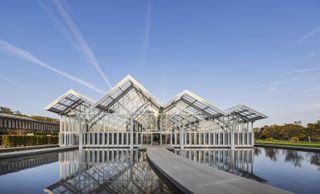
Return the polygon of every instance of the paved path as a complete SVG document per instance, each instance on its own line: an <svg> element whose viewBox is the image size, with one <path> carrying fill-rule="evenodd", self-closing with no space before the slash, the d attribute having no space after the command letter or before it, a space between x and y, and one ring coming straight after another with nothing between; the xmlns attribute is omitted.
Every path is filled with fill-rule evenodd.
<svg viewBox="0 0 320 194"><path fill-rule="evenodd" d="M0 159L4 159L18 157L28 156L30 155L46 153L60 151L64 151L76 149L79 147L77 146L69 146L67 147L61 147L49 148L37 149L27 150L19 151L4 153L0 153Z"/></svg>
<svg viewBox="0 0 320 194"><path fill-rule="evenodd" d="M28 150L37 149L44 148L59 147L59 145L57 144L51 144L47 145L43 145L31 146L15 147L3 148L4 147L0 148L0 153L9 152L20 151L24 150Z"/></svg>
<svg viewBox="0 0 320 194"><path fill-rule="evenodd" d="M150 148L162 148L170 150L173 150L174 149L172 145L167 144L163 144L161 145L144 145L138 148L138 150L144 150L144 151Z"/></svg>
<svg viewBox="0 0 320 194"><path fill-rule="evenodd" d="M171 183L179 190L183 193L192 193L229 194L289 194L290 192L245 178L235 175L201 164L191 161L175 154L163 148L151 148L153 147L147 149L147 155L150 165L163 177L170 183Z"/></svg>
<svg viewBox="0 0 320 194"><path fill-rule="evenodd" d="M320 148L315 147L311 147L295 146L286 145L270 144L265 144L255 143L255 146L260 147L266 147L275 148L288 149L304 151L309 152L320 152Z"/></svg>

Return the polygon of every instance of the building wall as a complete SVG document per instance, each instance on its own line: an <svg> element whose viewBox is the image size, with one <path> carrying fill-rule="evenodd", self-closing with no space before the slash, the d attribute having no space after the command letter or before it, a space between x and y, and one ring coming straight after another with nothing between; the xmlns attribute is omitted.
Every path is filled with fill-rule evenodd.
<svg viewBox="0 0 320 194"><path fill-rule="evenodd" d="M22 119L18 117L10 116L11 117L1 116L0 114L0 131L9 130L16 130L20 129L22 130L41 131L54 131L58 132L60 127L59 128L59 123L50 123L44 122L28 119Z"/></svg>

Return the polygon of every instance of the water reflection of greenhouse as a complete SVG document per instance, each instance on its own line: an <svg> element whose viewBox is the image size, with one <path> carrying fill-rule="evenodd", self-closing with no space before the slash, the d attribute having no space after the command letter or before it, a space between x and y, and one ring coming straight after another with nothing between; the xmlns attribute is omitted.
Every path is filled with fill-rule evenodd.
<svg viewBox="0 0 320 194"><path fill-rule="evenodd" d="M45 189L47 192L58 193L121 193L170 193L170 191L154 172L147 162L146 156L146 152L142 151L127 149L84 149L71 152L67 152L59 154L60 170L60 180ZM187 149L185 150L175 150L175 152L194 161L208 165L214 168L223 169L232 173L262 181L253 174L253 153L252 149L241 149L237 150L223 149L214 150L202 149Z"/></svg>

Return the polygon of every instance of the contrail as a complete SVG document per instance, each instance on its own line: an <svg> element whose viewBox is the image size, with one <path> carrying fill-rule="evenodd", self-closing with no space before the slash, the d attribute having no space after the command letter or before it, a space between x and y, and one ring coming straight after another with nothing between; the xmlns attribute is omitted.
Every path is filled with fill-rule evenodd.
<svg viewBox="0 0 320 194"><path fill-rule="evenodd" d="M0 75L0 79L2 79L10 83L19 87L26 88L27 88L27 87L21 84L6 77L2 75Z"/></svg>
<svg viewBox="0 0 320 194"><path fill-rule="evenodd" d="M59 27L63 32L63 33L67 34L68 38L72 45L75 45L76 47L82 54L89 64L91 64L104 81L105 81L110 88L112 88L112 85L109 80L105 73L103 71L92 50L85 40L77 26L67 11L64 7L58 0L54 0L54 5L57 15L57 22ZM51 14L52 17L53 13L40 2L40 3L47 13Z"/></svg>
<svg viewBox="0 0 320 194"><path fill-rule="evenodd" d="M291 71L285 72L280 74L283 75L289 75L303 73L309 72L313 73L314 72L318 72L320 69L312 68L305 68L307 69L302 69Z"/></svg>
<svg viewBox="0 0 320 194"><path fill-rule="evenodd" d="M311 76L307 75L303 75L303 76L292 78L284 80L277 81L272 83L271 84L268 88L269 92L272 91L276 90L279 86L286 84L288 84L295 81L300 80Z"/></svg>
<svg viewBox="0 0 320 194"><path fill-rule="evenodd" d="M304 35L304 36L297 40L297 43L301 43L315 34L320 32L320 26L316 28L310 32Z"/></svg>
<svg viewBox="0 0 320 194"><path fill-rule="evenodd" d="M85 81L75 76L69 74L63 71L49 65L41 61L37 58L27 51L17 47L5 41L1 40L0 41L0 50L1 50L9 54L13 55L17 57L25 60L31 62L58 74L76 82L93 90L99 93L104 94L104 91Z"/></svg>
<svg viewBox="0 0 320 194"><path fill-rule="evenodd" d="M148 0L147 10L146 17L146 22L144 32L144 40L142 49L141 58L141 65L143 66L145 63L147 55L148 47L149 49L150 35L151 19L152 9L151 0Z"/></svg>
<svg viewBox="0 0 320 194"><path fill-rule="evenodd" d="M151 17L152 11L152 7L151 0L148 0L147 2L147 6L145 23L144 32L144 36L141 51L139 62L139 64L138 64L141 69L139 70L142 72L142 76L141 81L143 83L145 74L144 76L145 65L147 58L148 51L149 47L150 37Z"/></svg>

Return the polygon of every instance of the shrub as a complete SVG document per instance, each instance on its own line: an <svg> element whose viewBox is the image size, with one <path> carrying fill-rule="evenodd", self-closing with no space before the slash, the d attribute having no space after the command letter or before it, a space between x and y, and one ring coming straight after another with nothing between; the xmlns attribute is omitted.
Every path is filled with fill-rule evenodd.
<svg viewBox="0 0 320 194"><path fill-rule="evenodd" d="M274 139L270 137L271 138L267 138L266 140L271 142L275 140Z"/></svg>
<svg viewBox="0 0 320 194"><path fill-rule="evenodd" d="M58 136L54 136L38 135L30 136L20 135L22 136L16 135L3 135L2 138L2 144L4 147L8 147L27 146L37 145L54 144L58 144Z"/></svg>
<svg viewBox="0 0 320 194"><path fill-rule="evenodd" d="M293 136L295 137L291 137L290 140L290 141L294 142L298 142L299 141L299 137Z"/></svg>

